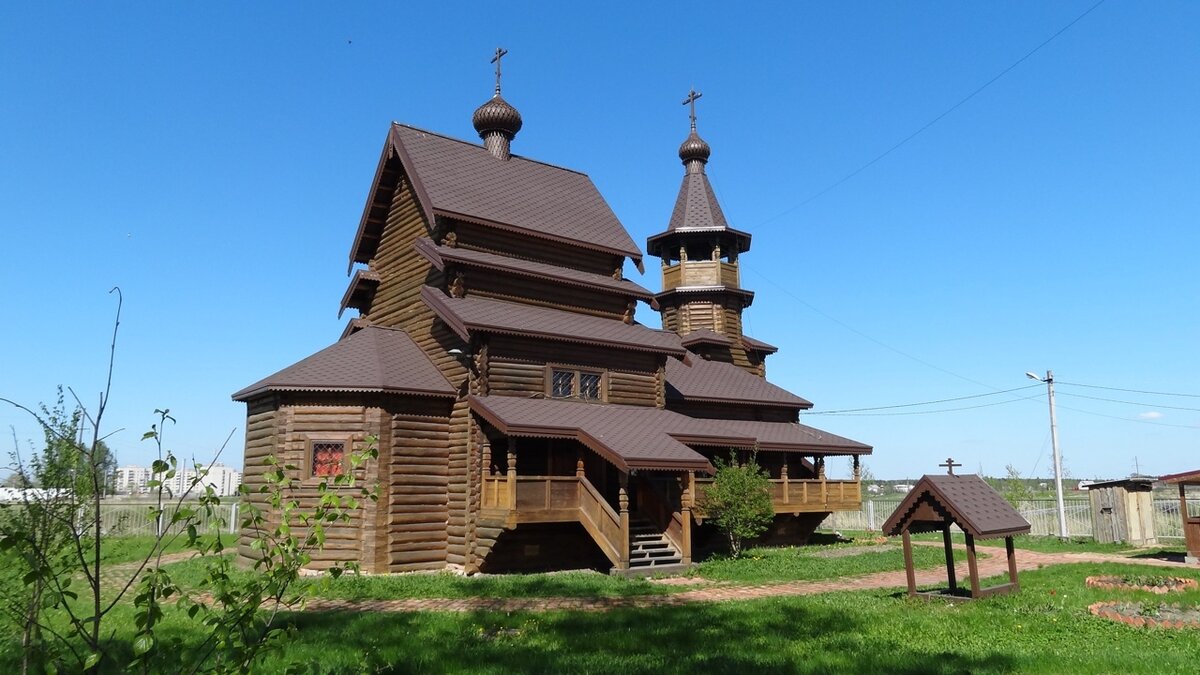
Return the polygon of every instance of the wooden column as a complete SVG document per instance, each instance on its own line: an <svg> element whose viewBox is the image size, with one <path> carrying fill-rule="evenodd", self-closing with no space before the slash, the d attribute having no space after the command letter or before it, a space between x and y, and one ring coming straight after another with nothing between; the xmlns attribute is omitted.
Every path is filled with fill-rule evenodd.
<svg viewBox="0 0 1200 675"><path fill-rule="evenodd" d="M508 519L510 527L515 526L516 522L517 486L517 459L515 449L516 443L515 438L508 438L507 457L507 486L509 514Z"/></svg>
<svg viewBox="0 0 1200 675"><path fill-rule="evenodd" d="M1019 586L1013 535L1005 537L1005 545L1010 581L1012 586L1011 591L1015 592L1019 590Z"/></svg>
<svg viewBox="0 0 1200 675"><path fill-rule="evenodd" d="M915 570L912 552L912 545L909 531L907 525L902 531L902 536L908 594L911 598L916 595L916 587Z"/></svg>
<svg viewBox="0 0 1200 675"><path fill-rule="evenodd" d="M980 581L978 571L974 537L969 533L965 533L969 573L970 574L971 596L975 598L980 596Z"/></svg>
<svg viewBox="0 0 1200 675"><path fill-rule="evenodd" d="M781 470L782 488L782 496L784 504L790 503L789 486L788 460L787 453L784 453L784 459Z"/></svg>
<svg viewBox="0 0 1200 675"><path fill-rule="evenodd" d="M692 561L692 519L691 515L694 496L694 471L688 471L683 477L683 488L681 494L681 505L682 539L681 543L682 563L689 566Z"/></svg>
<svg viewBox="0 0 1200 675"><path fill-rule="evenodd" d="M944 548L947 570L949 589L952 594L957 590L957 584L952 545L951 530L950 528L951 524L948 520L943 527L943 534Z"/></svg>
<svg viewBox="0 0 1200 675"><path fill-rule="evenodd" d="M628 569L630 560L630 522L628 488L628 473L621 473L618 496L621 536L621 541L619 555L618 569Z"/></svg>
<svg viewBox="0 0 1200 675"><path fill-rule="evenodd" d="M821 457L817 459L818 477L820 484L820 503L823 505L827 503L827 489L826 478L825 459Z"/></svg>
<svg viewBox="0 0 1200 675"><path fill-rule="evenodd" d="M852 457L853 465L853 479L857 482L861 481L861 463L860 458L857 454Z"/></svg>

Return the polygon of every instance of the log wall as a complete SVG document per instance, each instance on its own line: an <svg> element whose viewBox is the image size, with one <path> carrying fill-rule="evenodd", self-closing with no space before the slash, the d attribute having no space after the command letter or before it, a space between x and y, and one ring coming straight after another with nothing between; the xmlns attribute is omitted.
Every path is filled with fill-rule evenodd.
<svg viewBox="0 0 1200 675"><path fill-rule="evenodd" d="M485 375L490 394L525 396L546 394L547 363L602 370L606 372L606 400L611 403L648 406L657 406L662 398L662 387L659 370L663 357L635 352L619 352L609 349L549 341L541 341L495 336L490 341Z"/></svg>
<svg viewBox="0 0 1200 675"><path fill-rule="evenodd" d="M469 249L501 254L517 258L542 262L599 274L610 275L625 262L623 256L595 251L563 243L517 234L496 228L467 222L455 221L453 227L457 237L457 245Z"/></svg>
<svg viewBox="0 0 1200 675"><path fill-rule="evenodd" d="M242 482L250 492L245 499L257 508L264 510L268 521L266 527L273 528L278 523L278 518L272 518L268 506L268 497L258 491L265 485L264 475L267 469L265 461L270 455L275 454L278 440L278 428L277 401L274 396L267 396L248 402L244 461ZM249 547L255 536L254 531L243 529L239 532L238 547L239 558L242 564L250 564L255 558L255 552Z"/></svg>
<svg viewBox="0 0 1200 675"><path fill-rule="evenodd" d="M421 287L427 283L439 288L444 286L443 275L413 250L416 238L433 235L415 200L407 177L402 177L394 194L392 208L387 218L375 256L370 263L370 269L380 274L381 280L368 310L363 313L373 324L387 326L401 325L414 307L422 304L419 295Z"/></svg>
<svg viewBox="0 0 1200 675"><path fill-rule="evenodd" d="M515 301L612 319L622 319L629 299L612 293L605 293L574 286L569 286L554 281L537 279L492 271L469 268L464 270L467 294Z"/></svg>

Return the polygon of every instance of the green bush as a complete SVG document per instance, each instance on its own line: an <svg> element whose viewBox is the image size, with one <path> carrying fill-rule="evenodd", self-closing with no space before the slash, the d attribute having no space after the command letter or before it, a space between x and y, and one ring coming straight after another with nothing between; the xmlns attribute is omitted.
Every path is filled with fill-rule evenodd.
<svg viewBox="0 0 1200 675"><path fill-rule="evenodd" d="M728 459L716 458L715 462L716 472L712 483L705 493L704 507L708 516L727 537L732 557L740 557L744 542L762 535L768 528L774 516L770 481L764 470L756 463L756 454L751 454L747 462L739 463L732 456Z"/></svg>

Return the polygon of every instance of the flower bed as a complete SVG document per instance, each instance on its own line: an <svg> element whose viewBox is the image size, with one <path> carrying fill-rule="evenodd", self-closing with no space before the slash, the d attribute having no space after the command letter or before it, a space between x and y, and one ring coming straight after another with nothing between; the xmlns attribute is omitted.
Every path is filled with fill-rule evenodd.
<svg viewBox="0 0 1200 675"><path fill-rule="evenodd" d="M1197 589L1197 582L1193 579L1163 576L1135 575L1123 576L1090 576L1086 578L1086 585L1090 587L1112 590L1136 590L1162 594Z"/></svg>
<svg viewBox="0 0 1200 675"><path fill-rule="evenodd" d="M1200 628L1200 608L1194 605L1185 607L1177 603L1172 604L1131 602L1098 602L1089 606L1090 613L1096 616L1138 627L1157 627L1171 629Z"/></svg>

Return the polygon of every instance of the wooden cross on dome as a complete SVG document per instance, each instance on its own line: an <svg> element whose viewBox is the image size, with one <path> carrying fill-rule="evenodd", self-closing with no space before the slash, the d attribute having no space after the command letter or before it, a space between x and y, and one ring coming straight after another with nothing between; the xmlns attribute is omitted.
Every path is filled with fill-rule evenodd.
<svg viewBox="0 0 1200 675"><path fill-rule="evenodd" d="M961 462L956 464L952 458L947 458L946 462L937 466L946 467L949 475L954 476L954 468L962 466Z"/></svg>
<svg viewBox="0 0 1200 675"><path fill-rule="evenodd" d="M703 95L692 88L682 104L690 106L690 115L691 129L694 131L696 127L695 101Z"/></svg>
<svg viewBox="0 0 1200 675"><path fill-rule="evenodd" d="M495 93L499 96L501 89L501 60L508 52L507 50L499 47L496 47L495 54L491 61L496 66L495 73L496 78Z"/></svg>

